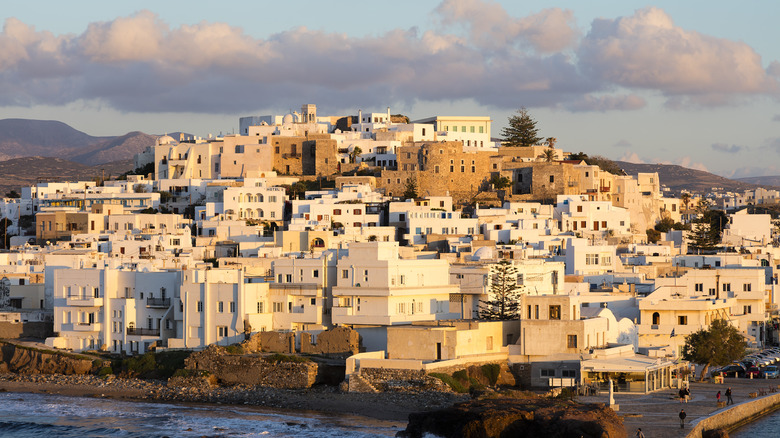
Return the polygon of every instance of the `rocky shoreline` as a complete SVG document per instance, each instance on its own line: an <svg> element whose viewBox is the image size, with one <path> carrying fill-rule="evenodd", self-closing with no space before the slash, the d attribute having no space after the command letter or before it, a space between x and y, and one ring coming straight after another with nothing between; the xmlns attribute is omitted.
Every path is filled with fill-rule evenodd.
<svg viewBox="0 0 780 438"><path fill-rule="evenodd" d="M382 420L405 422L409 420L409 414L444 408L469 399L468 395L434 391L414 392L352 393L341 392L336 386L318 385L308 389L281 389L258 386L238 385L229 387L189 386L170 386L167 382L132 378L102 377L90 375L26 374L0 373L0 391L17 392L46 393L73 396L100 397L117 399L158 402L229 404L356 415Z"/></svg>

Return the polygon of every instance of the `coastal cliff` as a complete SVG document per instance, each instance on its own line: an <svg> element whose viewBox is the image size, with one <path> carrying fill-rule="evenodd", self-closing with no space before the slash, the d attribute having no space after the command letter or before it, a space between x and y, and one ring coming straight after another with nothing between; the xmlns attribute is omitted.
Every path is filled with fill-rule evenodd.
<svg viewBox="0 0 780 438"><path fill-rule="evenodd" d="M469 438L512 437L545 437L549 438L562 437L625 438L626 433L622 422L613 410L602 404L581 404L567 400L540 398L495 398L469 401L436 411L410 414L407 429L398 433L398 437L419 438L431 434L436 436Z"/></svg>
<svg viewBox="0 0 780 438"><path fill-rule="evenodd" d="M93 371L94 364L92 359L86 356L59 353L18 346L10 343L1 343L0 348L0 373L7 372L22 374L62 374L66 375L81 374L87 374Z"/></svg>

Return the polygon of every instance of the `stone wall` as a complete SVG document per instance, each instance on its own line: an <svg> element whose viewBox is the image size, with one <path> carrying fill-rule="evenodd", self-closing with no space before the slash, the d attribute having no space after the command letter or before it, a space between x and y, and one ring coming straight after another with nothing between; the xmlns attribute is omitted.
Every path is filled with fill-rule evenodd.
<svg viewBox="0 0 780 438"><path fill-rule="evenodd" d="M242 345L245 351L252 353L259 352L284 353L287 354L295 352L295 334L291 332L278 332L273 331L269 332L259 332L253 335L246 341Z"/></svg>
<svg viewBox="0 0 780 438"><path fill-rule="evenodd" d="M313 354L324 355L334 357L346 358L360 352L360 336L358 332L346 327L337 327L330 330L324 331L317 335L316 339L316 343L312 343L312 334L304 332L300 333L300 352L306 354Z"/></svg>
<svg viewBox="0 0 780 438"><path fill-rule="evenodd" d="M702 438L706 432L717 429L730 429L746 423L760 416L778 409L780 406L780 393L770 395L735 405L728 409L719 412L711 416L702 418L695 423L693 428L686 438Z"/></svg>
<svg viewBox="0 0 780 438"><path fill-rule="evenodd" d="M194 353L185 360L185 368L198 371L205 371L216 378L218 383L225 386L238 385L236 384L265 386L277 388L298 389L308 388L318 382L318 365L313 362L296 362L280 361L272 362L268 360L268 356L248 355L235 355L227 354L224 348L212 345L204 350Z"/></svg>
<svg viewBox="0 0 780 438"><path fill-rule="evenodd" d="M432 390L446 392L451 392L448 386L437 378L429 376L423 370L408 370L377 368L362 368L359 372L359 376L373 388L380 392L413 392L430 391ZM352 384L350 384L350 391L355 392L363 392L354 390ZM354 379L352 375L349 380Z"/></svg>
<svg viewBox="0 0 780 438"><path fill-rule="evenodd" d="M2 321L0 324L0 338L3 339L30 338L43 339L53 335L53 322L22 322L16 323L12 322Z"/></svg>

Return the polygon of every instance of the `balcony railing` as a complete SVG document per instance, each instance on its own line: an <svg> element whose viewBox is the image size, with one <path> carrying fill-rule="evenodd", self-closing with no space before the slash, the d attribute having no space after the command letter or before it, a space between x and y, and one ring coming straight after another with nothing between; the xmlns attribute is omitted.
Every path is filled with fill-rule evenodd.
<svg viewBox="0 0 780 438"><path fill-rule="evenodd" d="M160 308L166 308L170 307L170 298L147 298L147 302L146 303L147 307Z"/></svg>
<svg viewBox="0 0 780 438"><path fill-rule="evenodd" d="M127 328L126 332L128 336L160 336L160 329L134 328Z"/></svg>

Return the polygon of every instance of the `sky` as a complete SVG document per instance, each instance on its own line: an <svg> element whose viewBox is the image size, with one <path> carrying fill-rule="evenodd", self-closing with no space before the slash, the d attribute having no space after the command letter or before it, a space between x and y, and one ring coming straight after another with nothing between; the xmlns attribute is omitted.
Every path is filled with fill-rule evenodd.
<svg viewBox="0 0 780 438"><path fill-rule="evenodd" d="M201 136L235 133L241 116L289 113L310 102L317 105L319 115L348 115L362 111L403 113L413 120L436 115L492 117L494 138L499 136L509 117L524 106L536 121L542 137L555 137L563 150L635 162L677 164L730 177L780 175L780 25L780 2L700 0L641 2L636 1L442 0L396 0L392 2L322 1L129 1L125 2L40 0L35 2L4 2L0 12L0 118L58 120L94 136L122 135L133 130L157 134L182 131Z"/></svg>

